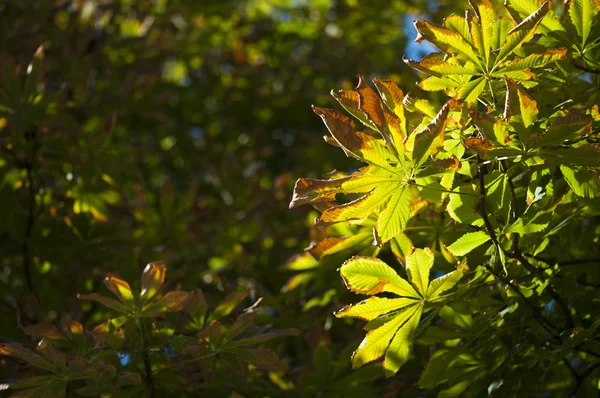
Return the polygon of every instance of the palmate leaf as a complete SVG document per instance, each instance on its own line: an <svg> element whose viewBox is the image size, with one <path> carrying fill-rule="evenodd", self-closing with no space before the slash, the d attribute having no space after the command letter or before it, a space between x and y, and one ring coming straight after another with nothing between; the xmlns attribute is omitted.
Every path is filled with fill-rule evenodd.
<svg viewBox="0 0 600 398"><path fill-rule="evenodd" d="M463 267L430 282L429 276L434 260L434 254L428 249L417 249L406 257L408 276L409 281L402 278L389 266L377 258L354 257L342 265L340 272L348 288L354 292L369 295L385 292L396 294L399 298L391 298L374 296L353 306L346 306L336 313L336 317L352 317L370 321L385 322L369 331L352 357L352 367L356 368L385 356L384 365L386 376L391 377L409 359L415 337L415 332L419 324L423 312L428 310L425 306L427 302L439 300L441 294L453 288L463 275Z"/></svg>
<svg viewBox="0 0 600 398"><path fill-rule="evenodd" d="M331 179L299 179L294 189L294 195L290 204L291 208L308 203L333 202L338 194L362 194L357 199L325 209L316 221L319 226L348 221L360 222L371 216L375 217L374 235L376 243L380 246L403 232L411 216L411 203L419 199L420 192L412 179L432 153L436 153L443 145L446 126L451 112L460 108L462 102L450 99L432 119L430 110L422 101L409 99L392 82L375 80L383 100L360 77L359 86L354 90L347 90L336 97L353 115L364 114L360 119L367 126L377 131L382 138L355 130L355 122L348 117L333 110L314 107L315 113L321 117L332 137L335 145L343 149L347 156L356 158L369 165L352 174L343 174ZM412 134L408 135L407 104L423 115L419 125ZM445 172L454 173L456 169L449 166ZM354 103L347 98L356 98ZM437 183L432 179L431 184Z"/></svg>
<svg viewBox="0 0 600 398"><path fill-rule="evenodd" d="M445 90L448 95L464 100L471 105L483 94L491 79L501 79L508 77L517 80L529 80L537 76L530 70L541 68L553 62L566 58L567 48L551 49L538 53L530 54L524 58L512 55L524 44L532 38L538 26L550 10L551 5L547 2L532 9L526 18L515 20L505 17L498 17L489 0L471 1L472 12L467 12L467 17L452 15L445 19L444 27L421 20L414 23L418 33L417 42L427 40L447 55L443 60L433 54L418 62L408 59L403 59L408 65L431 76L418 83L425 91Z"/></svg>

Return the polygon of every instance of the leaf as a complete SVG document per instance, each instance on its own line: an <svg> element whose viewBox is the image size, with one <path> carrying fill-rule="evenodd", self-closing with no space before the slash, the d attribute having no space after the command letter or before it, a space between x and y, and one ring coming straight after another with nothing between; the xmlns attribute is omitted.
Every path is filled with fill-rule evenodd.
<svg viewBox="0 0 600 398"><path fill-rule="evenodd" d="M429 301L432 301L440 298L441 294L449 290L455 286L462 277L467 267L463 265L459 265L455 271L453 271L431 281L427 291L426 299Z"/></svg>
<svg viewBox="0 0 600 398"><path fill-rule="evenodd" d="M397 298L391 299L374 296L357 304L346 306L334 314L337 318L350 317L358 318L369 321L378 317L420 302L413 298Z"/></svg>
<svg viewBox="0 0 600 398"><path fill-rule="evenodd" d="M476 232L468 233L464 235L456 241L446 248L455 256L463 256L471 252L471 251L485 243L491 239L487 233L483 231L478 231Z"/></svg>
<svg viewBox="0 0 600 398"><path fill-rule="evenodd" d="M438 350L432 355L419 380L418 384L420 388L431 389L448 379L447 370L451 367L454 360L459 354L460 351L456 350Z"/></svg>
<svg viewBox="0 0 600 398"><path fill-rule="evenodd" d="M466 20L463 16L452 14L444 19L444 26L449 29L453 30L459 33L465 40L469 41L470 39L469 29Z"/></svg>
<svg viewBox="0 0 600 398"><path fill-rule="evenodd" d="M600 177L597 171L591 169L589 170L579 167L571 167L561 164L560 169L567 182L575 194L582 197L595 198L600 196Z"/></svg>
<svg viewBox="0 0 600 398"><path fill-rule="evenodd" d="M278 358L277 354L271 350L264 348L249 349L235 348L231 349L227 349L222 352L225 354L232 354L236 356L238 360L242 360L257 367L257 368L270 371L286 372L289 366Z"/></svg>
<svg viewBox="0 0 600 398"><path fill-rule="evenodd" d="M390 197L387 203L379 215L375 229L378 243L386 242L398 235L404 230L411 216L410 209L410 205L412 197L411 188L407 186L400 186Z"/></svg>
<svg viewBox="0 0 600 398"><path fill-rule="evenodd" d="M226 347L239 347L260 344L271 340L277 338L287 336L296 336L300 334L300 330L291 328L287 329L278 330L238 340L228 343Z"/></svg>
<svg viewBox="0 0 600 398"><path fill-rule="evenodd" d="M382 326L368 333L352 356L352 367L355 369L375 360L384 355L392 339L399 328L421 309L421 305L416 305L408 308Z"/></svg>
<svg viewBox="0 0 600 398"><path fill-rule="evenodd" d="M533 149L553 145L558 145L568 140L572 141L584 135L592 133L592 121L591 117L576 111L571 111L566 115L556 120L545 130L532 135L529 140L530 147Z"/></svg>
<svg viewBox="0 0 600 398"><path fill-rule="evenodd" d="M460 186L454 189L454 193L449 194L450 199L446 208L447 211L451 218L460 223L468 224L478 226L483 226L483 220L477 210L476 211L479 201L472 187L470 186Z"/></svg>
<svg viewBox="0 0 600 398"><path fill-rule="evenodd" d="M494 51L502 47L506 40L508 33L511 29L515 27L515 23L509 18L505 16L500 16L494 23L492 26L492 35L491 46Z"/></svg>
<svg viewBox="0 0 600 398"><path fill-rule="evenodd" d="M495 61L495 65L498 65L526 41L530 40L533 36L537 27L546 14L551 10L551 4L546 0L537 10L508 32L505 43L503 45L500 49Z"/></svg>
<svg viewBox="0 0 600 398"><path fill-rule="evenodd" d="M134 297L130 286L127 282L120 278L115 275L109 275L104 279L104 283L109 290L122 302L128 304L133 303Z"/></svg>
<svg viewBox="0 0 600 398"><path fill-rule="evenodd" d="M373 295L380 292L390 292L404 297L421 298L415 290L408 282L400 277L394 270L381 260L371 257L367 257L355 256L345 262L340 269L340 273L347 287L354 292L369 295Z"/></svg>
<svg viewBox="0 0 600 398"><path fill-rule="evenodd" d="M359 83L355 90L358 95L358 107L365 115L368 121L373 124L382 136L385 142L395 148L397 146L401 144L404 138L404 134L399 129L400 125L400 121L395 114L390 113L389 108L383 105L381 98L377 94L369 85L365 83L363 76L359 74Z"/></svg>
<svg viewBox="0 0 600 398"><path fill-rule="evenodd" d="M30 326L22 327L23 332L29 337L35 340L40 340L43 338L54 340L62 338L63 336L57 328L52 325L48 323L43 322L38 324Z"/></svg>
<svg viewBox="0 0 600 398"><path fill-rule="evenodd" d="M406 257L406 267L410 282L417 288L422 297L426 297L427 292L429 285L429 274L434 262L434 253L428 248L423 249L417 249L410 255Z"/></svg>
<svg viewBox="0 0 600 398"><path fill-rule="evenodd" d="M192 292L187 292L179 290L175 290L167 293L157 301L149 304L144 307L142 311L143 316L156 316L163 312L176 312L184 310L195 294Z"/></svg>
<svg viewBox="0 0 600 398"><path fill-rule="evenodd" d="M408 135L407 121L403 104L404 96L403 92L395 83L390 80L382 80L374 79L373 81L381 96L388 107L398 118L400 132L404 137ZM395 140L396 146L400 145L400 142Z"/></svg>
<svg viewBox="0 0 600 398"><path fill-rule="evenodd" d="M367 119L362 111L358 109L358 104L359 100L358 93L354 90L342 90L336 91L332 90L331 94L343 107L347 111L362 122L366 126L374 130L377 128L369 121Z"/></svg>
<svg viewBox="0 0 600 398"><path fill-rule="evenodd" d="M208 319L209 322L214 320L218 320L228 315L247 297L248 293L246 292L232 292L220 303L217 306Z"/></svg>
<svg viewBox="0 0 600 398"><path fill-rule="evenodd" d="M581 48L583 49L586 45L591 29L593 22L597 20L596 17L600 8L600 4L599 4L593 0L569 0L567 3L570 19L578 34L581 39Z"/></svg>
<svg viewBox="0 0 600 398"><path fill-rule="evenodd" d="M55 348L52 345L48 340L44 338L38 344L36 350L43 356L49 360L55 365L62 369L66 369L66 365L67 355L59 351Z"/></svg>
<svg viewBox="0 0 600 398"><path fill-rule="evenodd" d="M403 326L402 325L393 338L387 351L384 361L384 366L386 377L390 377L397 373L400 367L408 361L414 341L414 334L420 320L423 310L423 305L416 305L416 310Z"/></svg>
<svg viewBox="0 0 600 398"><path fill-rule="evenodd" d="M540 5L540 0L508 0L506 3L509 12L512 10L524 17L528 16L536 11ZM562 32L566 32L565 28L553 10L551 9L542 20L541 25L542 30L549 33Z"/></svg>
<svg viewBox="0 0 600 398"><path fill-rule="evenodd" d="M141 298L144 300L149 300L159 291L162 286L164 282L166 271L166 267L164 263L160 262L155 262L147 264L142 274L141 289Z"/></svg>
<svg viewBox="0 0 600 398"><path fill-rule="evenodd" d="M486 82L485 78L480 77L470 81L462 86L458 91L456 95L459 98L464 99L466 103L470 105L470 104L474 103L484 90Z"/></svg>
<svg viewBox="0 0 600 398"><path fill-rule="evenodd" d="M421 80L417 85L422 89L426 91L434 91L445 90L451 88L455 88L460 87L460 83L456 81L449 78L440 78L431 76Z"/></svg>
<svg viewBox="0 0 600 398"><path fill-rule="evenodd" d="M458 108L461 103L451 98L440 110L434 119L422 130L416 133L415 132L414 147L412 154L412 160L416 167L419 167L425 160L429 154L432 145L435 139L439 137L443 146L443 137L446 126L449 110Z"/></svg>
<svg viewBox="0 0 600 398"><path fill-rule="evenodd" d="M420 44L423 40L426 40L442 51L448 54L453 54L461 56L477 65L481 66L481 62L477 56L471 44L465 40L463 36L457 32L428 22L422 19L415 21L414 25L418 33L417 38L414 40Z"/></svg>
<svg viewBox="0 0 600 398"><path fill-rule="evenodd" d="M491 75L499 78L507 76L508 72L523 70L525 69L538 68L545 66L550 63L565 59L567 55L567 48L562 48L552 49L548 49L540 53L533 53L522 59L516 58L509 63L502 67Z"/></svg>
<svg viewBox="0 0 600 398"><path fill-rule="evenodd" d="M477 26L478 35L481 37L481 46L480 53L486 64L488 64L492 47L493 29L493 23L496 16L492 4L487 0L479 0L475 5L471 4L477 16L478 21ZM471 29L472 35L475 29Z"/></svg>
<svg viewBox="0 0 600 398"><path fill-rule="evenodd" d="M89 294L79 294L77 299L84 300L88 300L98 302L106 307L122 313L129 313L129 308L120 302L111 298L106 297L96 293L91 293Z"/></svg>
<svg viewBox="0 0 600 398"><path fill-rule="evenodd" d="M326 256L351 248L356 248L361 246L370 244L373 239L373 235L371 231L360 233L345 237L328 237L318 242L306 249L309 254L316 259L319 260Z"/></svg>
<svg viewBox="0 0 600 398"><path fill-rule="evenodd" d="M439 60L426 58L418 62L403 57L403 61L409 66L415 69L436 77L441 77L449 75L475 75L481 72L472 65L464 66Z"/></svg>
<svg viewBox="0 0 600 398"><path fill-rule="evenodd" d="M19 344L13 343L2 343L0 346L0 355L15 357L24 361L36 367L47 370L52 372L56 372L56 367L51 363L43 357L27 349L23 346Z"/></svg>

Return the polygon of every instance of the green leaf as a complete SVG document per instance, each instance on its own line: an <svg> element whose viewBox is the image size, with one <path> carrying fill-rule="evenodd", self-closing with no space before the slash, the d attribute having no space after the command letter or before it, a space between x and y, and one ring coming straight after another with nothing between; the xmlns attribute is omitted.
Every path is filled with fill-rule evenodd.
<svg viewBox="0 0 600 398"><path fill-rule="evenodd" d="M581 39L581 49L585 48L591 29L593 22L598 20L596 17L600 8L600 4L599 4L593 0L570 0L567 2L568 12L571 21Z"/></svg>
<svg viewBox="0 0 600 398"><path fill-rule="evenodd" d="M556 61L565 59L567 55L567 48L552 49L548 49L540 53L533 53L522 59L517 58L496 71L492 75L492 76L501 78L507 76L508 72L534 68L539 68Z"/></svg>
<svg viewBox="0 0 600 398"><path fill-rule="evenodd" d="M378 317L420 302L413 298L397 298L391 299L374 296L357 304L346 306L334 314L337 318L348 317L358 318L369 321Z"/></svg>
<svg viewBox="0 0 600 398"><path fill-rule="evenodd" d="M414 143L414 148L412 152L412 156L413 164L417 167L421 165L427 158L434 140L440 136L441 140L443 146L443 137L446 126L448 115L451 109L459 108L459 102L451 98L440 110L434 119L422 130L415 134Z"/></svg>
<svg viewBox="0 0 600 398"><path fill-rule="evenodd" d="M416 305L408 308L382 326L368 333L352 356L352 367L357 368L375 360L384 355L389 346L390 342L400 327L418 312L422 311L420 305Z"/></svg>
<svg viewBox="0 0 600 398"><path fill-rule="evenodd" d="M426 40L442 51L448 54L453 54L461 56L479 66L481 66L481 61L477 56L472 46L460 33L428 22L422 19L415 21L414 25L418 33L418 37L414 40L420 44L423 40Z"/></svg>
<svg viewBox="0 0 600 398"><path fill-rule="evenodd" d="M465 266L459 265L457 269L440 277L433 280L430 284L427 291L426 299L429 301L433 301L440 298L441 294L450 289L454 287L459 281L462 277L467 267Z"/></svg>
<svg viewBox="0 0 600 398"><path fill-rule="evenodd" d="M550 11L551 5L547 0L534 12L515 27L508 32L505 43L503 45L500 49L495 61L495 65L497 66L505 59L517 49L526 41L530 40L533 36L537 27L546 14Z"/></svg>
<svg viewBox="0 0 600 398"><path fill-rule="evenodd" d="M120 302L114 299L106 297L96 293L92 293L88 294L79 294L77 299L84 300L88 300L97 302L105 306L118 312L124 313L128 313L130 311L128 307Z"/></svg>
<svg viewBox="0 0 600 398"><path fill-rule="evenodd" d="M370 244L373 240L373 235L371 231L368 231L344 237L329 237L322 240L313 245L306 250L311 256L318 260L322 259L323 257L337 253L350 248L356 248L361 246ZM307 265L307 269L313 268L319 264L315 262ZM288 269L300 270L298 268L285 267Z"/></svg>
<svg viewBox="0 0 600 398"><path fill-rule="evenodd" d="M403 60L408 66L420 71L436 77L441 77L449 75L475 75L480 73L480 71L470 64L466 66L447 62L445 61L427 58L424 59L419 62L414 61L404 57Z"/></svg>
<svg viewBox="0 0 600 398"><path fill-rule="evenodd" d="M472 187L470 186L461 186L454 189L454 193L449 194L450 199L446 209L451 218L460 223L470 224L476 226L483 226L483 220L476 210L478 204L478 200Z"/></svg>
<svg viewBox="0 0 600 398"><path fill-rule="evenodd" d="M391 196L378 217L375 229L377 241L381 244L388 241L401 233L406 227L411 215L410 210L410 205L412 197L410 186L400 186Z"/></svg>
<svg viewBox="0 0 600 398"><path fill-rule="evenodd" d="M446 248L455 256L463 256L471 252L471 251L485 243L491 239L487 233L483 231L478 231L465 234L460 238L449 246Z"/></svg>
<svg viewBox="0 0 600 398"><path fill-rule="evenodd" d="M417 289L420 293L422 297L426 297L427 292L429 285L429 274L434 262L434 253L428 248L423 249L417 249L410 255L406 257L406 266L408 275L411 282Z"/></svg>
<svg viewBox="0 0 600 398"><path fill-rule="evenodd" d="M127 282L115 275L109 275L104 279L104 283L109 290L122 302L129 305L133 304L134 298L130 285Z"/></svg>
<svg viewBox="0 0 600 398"><path fill-rule="evenodd" d="M405 297L411 297L420 300L420 296L415 290L407 281L403 279L390 267L378 258L355 256L344 263L340 269L340 273L347 287L354 292L369 295L373 295L380 292L390 292Z"/></svg>
<svg viewBox="0 0 600 398"><path fill-rule="evenodd" d="M561 144L565 141L570 140L575 140L584 135L592 133L592 121L591 117L576 111L571 111L567 115L556 120L545 130L531 136L529 140L531 149L547 146Z"/></svg>
<svg viewBox="0 0 600 398"><path fill-rule="evenodd" d="M571 167L561 164L560 169L567 182L575 194L582 197L595 198L600 196L600 177L596 170L586 170L585 168L577 167Z"/></svg>
<svg viewBox="0 0 600 398"><path fill-rule="evenodd" d="M248 293L246 292L232 292L224 299L217 306L209 317L208 322L215 320L218 320L228 315L247 297Z"/></svg>
<svg viewBox="0 0 600 398"><path fill-rule="evenodd" d="M387 351L384 362L385 376L390 377L397 373L400 367L408 361L414 341L414 337L415 331L419 323L423 310L423 305L418 305L414 313L402 327L398 330L393 338Z"/></svg>
<svg viewBox="0 0 600 398"><path fill-rule="evenodd" d="M457 97L465 100L466 104L470 104L474 103L484 90L486 84L486 80L482 76L472 80L463 85L457 92Z"/></svg>
<svg viewBox="0 0 600 398"><path fill-rule="evenodd" d="M508 0L506 4L509 10L512 10L523 17L525 17L535 12L540 5L540 0ZM556 14L551 8L542 20L541 25L542 30L549 33L556 32L566 32L565 28Z"/></svg>

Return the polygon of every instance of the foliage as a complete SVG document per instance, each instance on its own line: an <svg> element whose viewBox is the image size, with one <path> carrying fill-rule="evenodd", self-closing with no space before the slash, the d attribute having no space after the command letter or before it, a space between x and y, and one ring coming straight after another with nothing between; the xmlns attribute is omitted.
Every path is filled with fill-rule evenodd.
<svg viewBox="0 0 600 398"><path fill-rule="evenodd" d="M407 361L416 365L421 358L412 354L414 342L431 346L433 353L419 380L419 387L436 392L439 396L528 395L543 391L559 396L588 394L596 388L600 354L597 311L583 302L592 300L596 270L574 266L598 263L600 177L599 104L600 26L598 2L584 0L567 2L560 16L550 2L507 1L508 16L496 14L490 1L473 2L465 17L452 14L440 26L421 19L415 22L418 42L427 41L440 50L418 61L403 59L408 65L425 75L418 86L427 91L442 90L451 98L439 108L428 101L407 96L392 81L373 79L379 95L360 77L356 89L331 92L341 105L365 127L357 130L353 119L331 109L314 108L331 134L325 141L342 149L346 155L367 164L355 171L330 173L325 179L302 178L297 181L290 207L311 203L322 212L315 222L316 226L346 222L354 225L353 233L343 238L326 238L312 247L327 247L324 242L366 241L368 228L373 230L374 246L395 250L408 278L376 257L355 256L345 262L339 270L348 290L373 297L355 305L343 307L335 316L365 319L367 335L351 357L354 369L383 357L386 376L392 377ZM306 252L320 261L319 252L310 247ZM406 243L403 250L395 240L399 237ZM411 242L421 242L424 249L412 247ZM459 262L457 269L447 272L451 264ZM585 236L576 233L586 227ZM432 271L437 278L429 283Z"/></svg>
<svg viewBox="0 0 600 398"><path fill-rule="evenodd" d="M169 0L25 0L0 3L0 358L0 392L20 396L402 397L433 396L591 396L597 393L600 353L595 290L600 282L598 208L600 22L596 0L570 0L563 4L535 0L497 1L260 0L223 1ZM338 150L319 144L322 120L330 134L324 139ZM303 176L292 193L294 176Z"/></svg>
<svg viewBox="0 0 600 398"><path fill-rule="evenodd" d="M148 389L148 395L154 396L157 390L170 393L190 392L198 386L207 393L226 390L248 394L255 393L249 382L260 384L261 371L286 371L287 367L271 349L256 346L277 337L299 334L297 329L290 329L265 332L253 325L262 300L261 298L229 324L223 322L247 296L247 292L232 292L211 311L202 291L198 289L191 292L179 290L164 292L165 264L152 262L145 269L141 278L141 291L135 295L127 282L114 275L106 276L104 285L116 296L117 300L95 293L80 295L80 299L94 301L112 310L117 315L96 326L90 331L84 329L82 324L67 317L63 318L60 330L48 323L41 323L23 328L24 333L38 341L37 354L16 343L0 344L0 354L16 357L45 372L39 375L21 379L10 387L23 390L19 396L63 396L68 387L83 396L97 396L107 394L122 396L140 396ZM177 319L169 316L170 312L186 314Z"/></svg>

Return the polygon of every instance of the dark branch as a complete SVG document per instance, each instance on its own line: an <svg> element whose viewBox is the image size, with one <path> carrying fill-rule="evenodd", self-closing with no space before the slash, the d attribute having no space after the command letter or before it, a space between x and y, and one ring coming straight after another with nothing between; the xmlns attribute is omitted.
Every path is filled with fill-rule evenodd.
<svg viewBox="0 0 600 398"><path fill-rule="evenodd" d="M531 309L536 319L544 328L549 333L556 339L558 339L558 335L556 333L557 327L541 313L540 309L533 304L520 290L517 286L512 283L509 279L494 271L492 267L487 263L485 266L490 273L520 296L523 300ZM479 212L484 222L487 231L491 239L498 251L502 251L493 227L487 215L485 204L486 191L485 187L484 176L482 165L478 165L478 169L481 199L478 206Z"/></svg>

